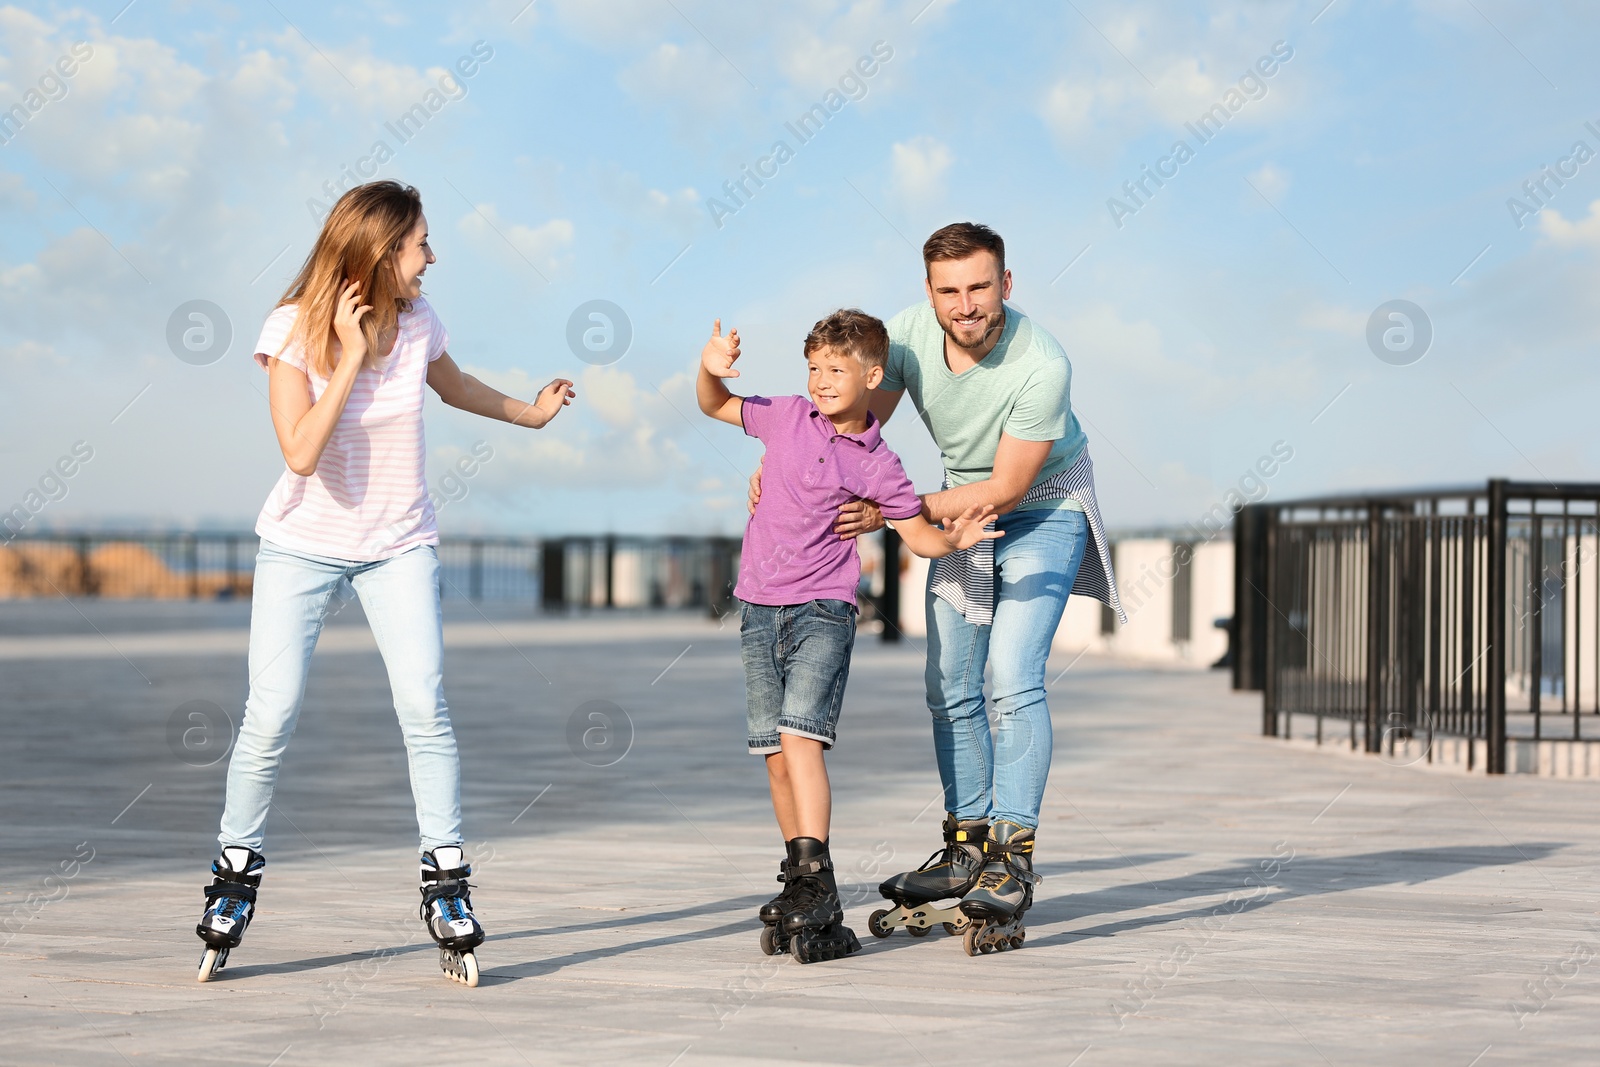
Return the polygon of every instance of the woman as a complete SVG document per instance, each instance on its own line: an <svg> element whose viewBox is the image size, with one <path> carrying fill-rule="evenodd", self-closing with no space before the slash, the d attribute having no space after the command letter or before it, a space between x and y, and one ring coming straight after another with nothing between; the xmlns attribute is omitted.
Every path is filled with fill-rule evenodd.
<svg viewBox="0 0 1600 1067"><path fill-rule="evenodd" d="M305 264L264 327L254 357L270 373L270 407L278 442L287 465L257 520L261 543L254 580L249 660L250 694L230 766L214 878L197 932L208 946L198 973L203 982L221 968L250 923L263 868L263 829L281 759L299 712L311 656L329 599L346 579L360 597L385 663L407 752L421 842L422 917L441 949L441 965L451 977L475 986L478 968L472 951L485 937L471 910L460 822L459 759L442 686L442 633L436 523L424 480L423 384L450 406L524 427L541 428L575 397L569 380L555 379L530 403L515 400L463 373L448 354L445 328L421 294L421 275L435 261L418 192L393 181L379 181L351 189L335 204Z"/></svg>

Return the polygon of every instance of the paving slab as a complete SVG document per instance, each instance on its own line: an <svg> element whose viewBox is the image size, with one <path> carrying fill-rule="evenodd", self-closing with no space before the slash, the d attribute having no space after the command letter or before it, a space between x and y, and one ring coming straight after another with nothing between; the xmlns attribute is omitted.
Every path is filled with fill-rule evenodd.
<svg viewBox="0 0 1600 1067"><path fill-rule="evenodd" d="M920 684L921 646L859 642L832 772L837 795L833 845L861 955L809 967L759 954L754 909L774 892L778 842L757 761L743 753L743 693L735 628L685 614L547 619L454 606L447 627L446 680L465 765L464 810L479 913L489 931L477 990L446 981L416 914L414 816L382 667L352 610L317 659L270 820L260 913L221 979L198 985L196 922L221 803L226 744L245 693L238 609L111 606L84 600L30 628L25 604L0 605L0 813L0 1063L461 1064L973 1064L1407 1063L1412 1064L1593 1063L1600 1059L1600 838L1594 781L1446 776L1375 760L1338 759L1258 737L1259 696L1229 693L1224 675L1063 657L1050 670L1056 752L1039 838L1040 892L1021 951L969 959L955 937L867 936L879 879L919 863L938 845L938 790ZM611 732L581 740L597 707Z"/></svg>

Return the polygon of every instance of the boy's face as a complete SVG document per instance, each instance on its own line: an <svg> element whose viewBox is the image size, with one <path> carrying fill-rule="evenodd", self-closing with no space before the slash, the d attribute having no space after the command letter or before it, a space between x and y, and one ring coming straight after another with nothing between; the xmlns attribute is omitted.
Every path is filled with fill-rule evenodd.
<svg viewBox="0 0 1600 1067"><path fill-rule="evenodd" d="M808 393L820 411L830 417L855 414L866 410L868 392L882 382L883 368L870 367L853 354L824 346L808 356Z"/></svg>

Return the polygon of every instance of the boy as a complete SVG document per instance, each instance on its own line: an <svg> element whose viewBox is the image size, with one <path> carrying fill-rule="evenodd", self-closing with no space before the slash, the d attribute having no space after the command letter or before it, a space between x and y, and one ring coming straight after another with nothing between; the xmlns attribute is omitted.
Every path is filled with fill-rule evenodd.
<svg viewBox="0 0 1600 1067"><path fill-rule="evenodd" d="M880 439L878 423L868 410L868 395L882 380L890 342L883 322L856 309L843 309L818 322L805 339L809 397L735 397L724 384L741 352L736 329L723 338L718 319L703 352L696 392L702 413L739 427L765 444L763 497L747 525L735 594L742 602L742 655L746 673L750 753L764 755L774 811L788 851L779 868L785 890L761 909L763 951L769 954L788 948L801 963L849 955L861 946L845 925L828 847L831 797L823 754L833 743L853 646L860 563L856 548L831 530L840 504L853 499L873 499L912 551L932 559L1000 535L983 530L992 507L972 507L943 530L930 524L898 458Z"/></svg>

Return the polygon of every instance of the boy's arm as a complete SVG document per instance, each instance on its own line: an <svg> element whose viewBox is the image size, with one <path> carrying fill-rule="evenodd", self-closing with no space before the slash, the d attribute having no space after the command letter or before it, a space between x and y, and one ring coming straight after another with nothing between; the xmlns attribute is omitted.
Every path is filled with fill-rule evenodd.
<svg viewBox="0 0 1600 1067"><path fill-rule="evenodd" d="M1003 531L988 531L983 528L992 516L992 505L970 507L961 515L948 521L948 529L942 529L930 523L921 515L895 520L891 523L905 545L918 555L930 559L941 557L972 546L981 540L995 539L1004 536Z"/></svg>
<svg viewBox="0 0 1600 1067"><path fill-rule="evenodd" d="M737 377L739 373L733 366L740 354L737 329L732 329L727 337L721 336L720 319L716 319L711 337L703 349L696 390L699 406L704 414L735 426L743 427L742 407L744 398L731 393L722 379Z"/></svg>

